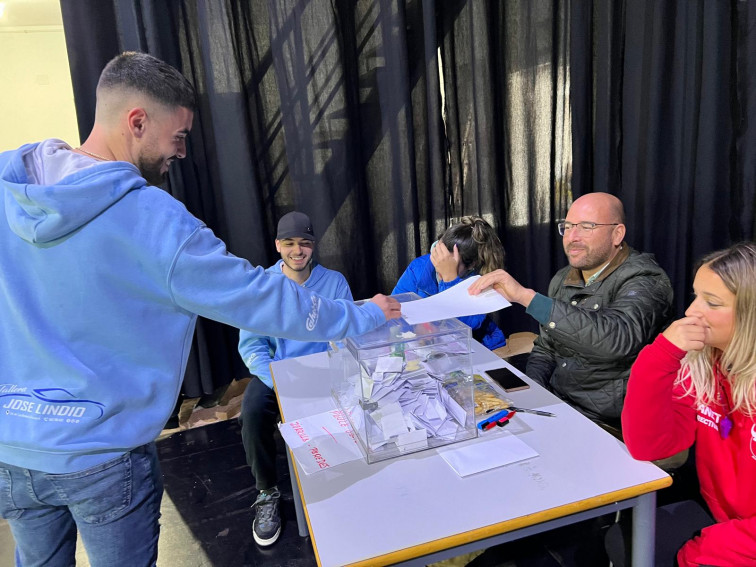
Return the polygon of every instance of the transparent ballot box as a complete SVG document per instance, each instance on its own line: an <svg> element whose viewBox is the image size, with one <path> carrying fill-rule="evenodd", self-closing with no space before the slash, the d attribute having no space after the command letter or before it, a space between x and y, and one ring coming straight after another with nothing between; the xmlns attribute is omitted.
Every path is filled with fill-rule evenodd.
<svg viewBox="0 0 756 567"><path fill-rule="evenodd" d="M347 417L365 453L368 464L406 454L477 437L474 406L472 367L470 354L471 328L455 319L412 325L398 318L362 336L347 339L338 346L332 345L329 354L333 379L332 394L338 406ZM401 302L419 298L414 292L394 296Z"/></svg>

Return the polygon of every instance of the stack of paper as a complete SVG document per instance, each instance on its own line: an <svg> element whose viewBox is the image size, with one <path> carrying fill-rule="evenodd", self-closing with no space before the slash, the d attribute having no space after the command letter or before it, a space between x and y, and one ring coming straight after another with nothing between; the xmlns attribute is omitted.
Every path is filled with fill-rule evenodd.
<svg viewBox="0 0 756 567"><path fill-rule="evenodd" d="M514 435L507 431L484 440L479 439L474 442L467 444L443 447L439 449L440 456L456 471L458 475L463 477L538 456L537 452Z"/></svg>
<svg viewBox="0 0 756 567"><path fill-rule="evenodd" d="M371 451L395 440L398 447L411 443L413 450L421 447L428 437L454 439L460 427L465 428L468 413L447 391L449 375L457 371L462 382L467 376L457 370L460 366L454 354L467 354L463 346L450 344L443 352L428 349L426 353L420 349L408 352L408 360L395 356L387 356L379 358L372 373L357 383L368 419L365 425ZM406 368L411 366L417 369L407 373Z"/></svg>

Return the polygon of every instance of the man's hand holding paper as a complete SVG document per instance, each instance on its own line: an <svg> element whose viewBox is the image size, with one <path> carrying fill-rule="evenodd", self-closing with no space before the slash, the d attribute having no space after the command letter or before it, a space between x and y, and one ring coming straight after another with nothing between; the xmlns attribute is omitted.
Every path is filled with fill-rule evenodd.
<svg viewBox="0 0 756 567"><path fill-rule="evenodd" d="M493 290L483 291L478 290L477 294L468 293L468 288L487 276L473 276L438 294L423 299L402 303L402 316L410 324L415 324L457 317L482 314L493 312L511 305L509 301L501 294Z"/></svg>
<svg viewBox="0 0 756 567"><path fill-rule="evenodd" d="M473 283L469 288L469 294L473 296L478 296L494 290L507 300L527 307L535 295L535 291L524 287L507 272L505 270L499 269L482 276Z"/></svg>

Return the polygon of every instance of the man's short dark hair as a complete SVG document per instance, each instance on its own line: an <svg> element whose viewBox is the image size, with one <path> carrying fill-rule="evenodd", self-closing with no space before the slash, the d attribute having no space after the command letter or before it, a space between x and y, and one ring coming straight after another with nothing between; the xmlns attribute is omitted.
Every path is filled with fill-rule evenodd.
<svg viewBox="0 0 756 567"><path fill-rule="evenodd" d="M145 94L159 103L172 108L181 107L194 111L195 107L195 94L192 85L179 71L170 65L148 54L137 52L124 52L111 60L102 71L96 90L105 89L126 88Z"/></svg>

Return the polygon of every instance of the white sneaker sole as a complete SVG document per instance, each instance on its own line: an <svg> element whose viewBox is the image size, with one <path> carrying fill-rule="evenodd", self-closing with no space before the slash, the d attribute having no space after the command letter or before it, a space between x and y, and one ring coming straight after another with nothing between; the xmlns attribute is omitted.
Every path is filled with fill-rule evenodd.
<svg viewBox="0 0 756 567"><path fill-rule="evenodd" d="M253 537L255 542L259 545L264 547L269 546L275 543L279 537L281 532L281 528L280 525L278 529L270 538L266 539L260 538L257 534L253 528Z"/></svg>

